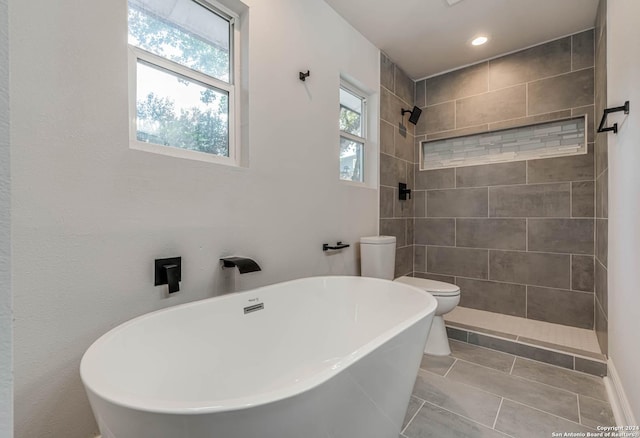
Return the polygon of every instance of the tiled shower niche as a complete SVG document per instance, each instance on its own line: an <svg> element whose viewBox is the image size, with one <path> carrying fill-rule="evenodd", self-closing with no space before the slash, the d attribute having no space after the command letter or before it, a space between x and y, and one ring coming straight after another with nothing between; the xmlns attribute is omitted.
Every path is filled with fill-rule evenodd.
<svg viewBox="0 0 640 438"><path fill-rule="evenodd" d="M581 117L483 133L465 136L422 142L422 170L468 166L555 157L588 153L585 135L585 116Z"/></svg>

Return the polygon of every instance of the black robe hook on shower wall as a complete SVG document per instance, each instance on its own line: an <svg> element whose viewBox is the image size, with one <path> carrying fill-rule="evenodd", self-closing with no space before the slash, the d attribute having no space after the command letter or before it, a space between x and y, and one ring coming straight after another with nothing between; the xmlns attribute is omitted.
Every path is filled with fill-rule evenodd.
<svg viewBox="0 0 640 438"><path fill-rule="evenodd" d="M310 70L306 70L308 71L306 73L302 72L299 72L299 79L304 82L306 81L306 78L310 76Z"/></svg>

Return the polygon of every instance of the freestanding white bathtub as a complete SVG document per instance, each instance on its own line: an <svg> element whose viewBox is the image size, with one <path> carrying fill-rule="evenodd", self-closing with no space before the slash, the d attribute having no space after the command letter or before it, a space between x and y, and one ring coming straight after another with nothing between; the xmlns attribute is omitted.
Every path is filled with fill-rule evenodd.
<svg viewBox="0 0 640 438"><path fill-rule="evenodd" d="M81 363L80 372L103 438L397 438L401 427L437 303L429 294L407 285L384 280L359 277L311 277L178 306L145 315L118 326L101 337L86 351Z"/></svg>

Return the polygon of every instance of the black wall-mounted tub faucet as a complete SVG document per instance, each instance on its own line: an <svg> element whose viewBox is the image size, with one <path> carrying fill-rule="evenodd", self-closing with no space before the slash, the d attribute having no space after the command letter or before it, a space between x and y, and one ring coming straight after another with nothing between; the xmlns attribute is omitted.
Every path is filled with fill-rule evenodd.
<svg viewBox="0 0 640 438"><path fill-rule="evenodd" d="M243 274L252 272L261 271L260 266L253 260L248 258L242 257L230 256L219 259L223 262L223 268L230 268L237 267L240 273Z"/></svg>

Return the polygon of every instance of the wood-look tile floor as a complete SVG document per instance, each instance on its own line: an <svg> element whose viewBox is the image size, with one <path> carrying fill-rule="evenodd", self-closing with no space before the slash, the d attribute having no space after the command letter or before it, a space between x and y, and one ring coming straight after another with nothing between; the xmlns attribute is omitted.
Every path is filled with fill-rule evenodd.
<svg viewBox="0 0 640 438"><path fill-rule="evenodd" d="M551 437L553 432L595 432L596 426L611 426L615 423L602 378L451 340L452 355L444 357L424 355L400 437L413 438L476 438L512 437L518 438Z"/></svg>

